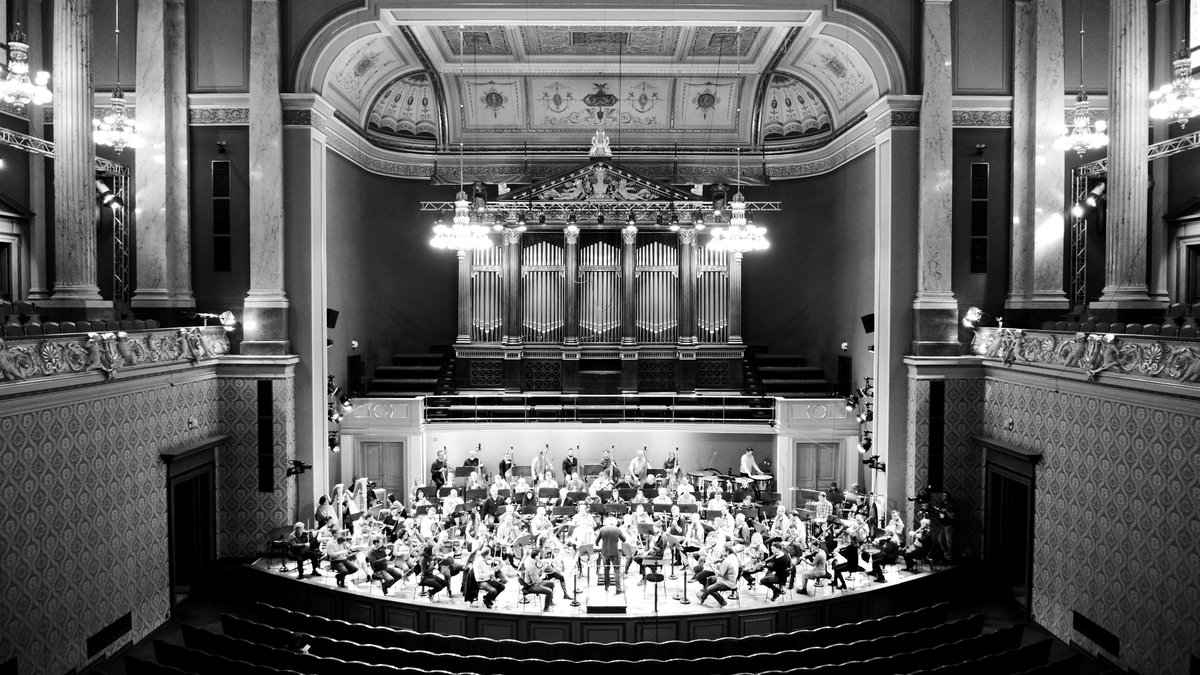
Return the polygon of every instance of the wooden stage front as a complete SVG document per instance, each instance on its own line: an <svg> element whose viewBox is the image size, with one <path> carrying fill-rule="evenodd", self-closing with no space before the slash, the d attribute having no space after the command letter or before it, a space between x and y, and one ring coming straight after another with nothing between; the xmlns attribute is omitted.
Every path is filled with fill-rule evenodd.
<svg viewBox="0 0 1200 675"><path fill-rule="evenodd" d="M588 613L587 599L604 593L601 589L585 592L583 576L579 580L579 607L572 607L555 584L555 606L543 613L541 596L529 595L530 603L520 605L517 580L512 579L491 610L477 602L473 607L460 596L460 576L453 578L453 599L440 592L434 602L418 596L412 577L405 586L395 585L385 597L378 583L346 581L347 589L337 588L333 576L296 578L294 563L290 563L287 572L279 572L279 560L259 559L240 568L239 588L244 598L317 615L354 622L445 634L502 639L585 642L648 641L703 639L784 632L875 618L925 606L953 597L966 571L953 567L915 574L888 567L887 583L872 582L861 572L855 574L847 591L833 590L831 586L809 587L809 596L791 592L770 603L770 590L759 585L748 592L743 581L740 601L730 599L726 608L720 610L711 598L701 606L693 595L698 588L688 576L688 605L675 600L684 586L681 570L675 570L678 578L661 583L655 612L652 583L639 588L636 566L626 580L632 582L621 596L608 592L605 603L625 603L625 614ZM569 591L574 578L567 576Z"/></svg>

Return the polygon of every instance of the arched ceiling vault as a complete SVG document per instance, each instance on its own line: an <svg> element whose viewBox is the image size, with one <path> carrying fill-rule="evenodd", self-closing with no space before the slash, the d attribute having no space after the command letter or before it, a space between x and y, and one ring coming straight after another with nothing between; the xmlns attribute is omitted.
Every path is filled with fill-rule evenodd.
<svg viewBox="0 0 1200 675"><path fill-rule="evenodd" d="M627 2L601 7L537 1L535 9L504 12L456 3L422 5L403 0L373 0L332 20L305 45L296 73L295 91L320 94L374 143L384 147L435 150L465 146L486 149L583 147L596 129L605 128L617 149L680 152L809 148L826 143L883 95L906 93L903 71L897 52L878 29L861 17L831 7L833 0L803 0L784 10L767 0L730 7L697 3L689 7Z"/></svg>

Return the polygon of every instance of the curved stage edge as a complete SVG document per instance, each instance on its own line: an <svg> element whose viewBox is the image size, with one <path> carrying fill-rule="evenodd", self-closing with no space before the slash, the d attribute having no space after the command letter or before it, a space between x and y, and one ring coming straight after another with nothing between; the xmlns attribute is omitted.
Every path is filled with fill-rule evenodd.
<svg viewBox="0 0 1200 675"><path fill-rule="evenodd" d="M888 576L889 582L834 592L829 586L818 588L813 595L771 603L764 600L764 588L748 595L743 587L743 606L731 600L725 609L717 609L711 600L704 606L682 604L659 592L659 613L632 607L627 614L588 614L586 604L576 608L558 598L551 613L542 613L537 595L526 605L516 605L516 609L471 607L457 593L451 602L444 597L433 603L423 599L414 600L411 585L395 595L383 596L377 583L343 590L336 587L331 578L297 579L293 573L278 572L260 560L238 567L236 586L243 600L259 601L302 612L347 621L424 632L501 639L584 642L629 642L704 639L777 633L877 618L954 598L966 577L966 569L954 566L930 572ZM641 597L641 588L634 587L625 591ZM697 588L689 585L689 595ZM508 589L504 595L517 595Z"/></svg>

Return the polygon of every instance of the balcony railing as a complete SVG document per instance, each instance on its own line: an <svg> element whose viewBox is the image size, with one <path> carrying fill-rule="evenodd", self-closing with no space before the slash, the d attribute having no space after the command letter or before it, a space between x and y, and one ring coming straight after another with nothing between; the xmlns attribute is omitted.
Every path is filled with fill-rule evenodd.
<svg viewBox="0 0 1200 675"><path fill-rule="evenodd" d="M425 422L433 423L472 422L552 422L609 423L628 422L757 424L770 425L775 419L775 398L752 396L689 396L633 394L621 395L587 395L529 394L525 395L451 395L426 397L424 409Z"/></svg>

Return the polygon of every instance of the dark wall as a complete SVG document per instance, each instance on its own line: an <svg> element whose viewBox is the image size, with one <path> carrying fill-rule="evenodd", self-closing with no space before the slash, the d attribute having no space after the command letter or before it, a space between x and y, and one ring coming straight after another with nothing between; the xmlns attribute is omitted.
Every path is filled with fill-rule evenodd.
<svg viewBox="0 0 1200 675"><path fill-rule="evenodd" d="M187 0L188 88L193 93L247 92L249 88L250 0Z"/></svg>
<svg viewBox="0 0 1200 675"><path fill-rule="evenodd" d="M919 79L920 75L920 3L913 0L856 0L852 1L838 0L835 4L840 8L847 9L869 20L882 30L896 48L905 66L905 71L909 84L909 93L916 93L920 91Z"/></svg>
<svg viewBox="0 0 1200 675"><path fill-rule="evenodd" d="M93 15L92 32L92 62L95 90L99 93L107 93L118 83L116 45L114 39L114 19L115 15L113 2L92 2ZM134 90L136 62L137 8L135 2L123 2L119 4L120 52L120 83L123 90L130 92Z"/></svg>
<svg viewBox="0 0 1200 675"><path fill-rule="evenodd" d="M248 131L246 127L193 126L189 128L190 227L192 252L193 293L199 311L240 308L249 288ZM231 271L216 272L214 265L212 161L229 161L231 173L230 223L232 260ZM224 142L225 153L219 152L218 142Z"/></svg>
<svg viewBox="0 0 1200 675"><path fill-rule="evenodd" d="M1089 93L1104 93L1108 90L1109 56L1110 48L1108 3L1091 0L1063 0L1064 63L1064 84L1067 92L1073 94L1078 92L1080 79L1080 6L1084 7L1084 35L1083 54L1084 59L1083 80L1085 88Z"/></svg>
<svg viewBox="0 0 1200 675"><path fill-rule="evenodd" d="M767 346L771 352L804 354L810 365L822 367L829 378L835 377L841 342L850 342L849 355L855 356L854 375L857 380L871 372L866 347L874 342L863 332L860 317L874 311L874 153L869 153L828 174L746 190L747 200L781 200L782 212L756 214L756 223L767 228L771 247L765 251L746 254L743 266L744 337L749 344Z"/></svg>
<svg viewBox="0 0 1200 675"><path fill-rule="evenodd" d="M285 60L283 73L285 78L281 81L283 91L294 91L293 82L296 68L303 49L312 36L334 17L363 5L361 1L352 0L340 2L336 0L292 0L282 5L282 53Z"/></svg>
<svg viewBox="0 0 1200 675"><path fill-rule="evenodd" d="M1003 304L1007 294L1010 267L1011 177L1011 132L1007 129L960 128L954 131L953 164L953 245L952 288L961 307L979 306L992 315L1003 316ZM986 230L976 230L986 234L986 272L972 272L972 164L988 164Z"/></svg>
<svg viewBox="0 0 1200 675"><path fill-rule="evenodd" d="M454 253L433 248L429 245L433 216L418 210L421 199L453 199L453 187L433 187L424 182L385 177L365 171L334 152L327 153L327 242L326 246L328 306L340 311L337 327L329 333L335 344L330 350L330 372L344 383L346 357L351 339L358 341L369 372L377 365L386 365L395 353L426 353L432 345L450 344L456 335L457 259Z"/></svg>
<svg viewBox="0 0 1200 675"><path fill-rule="evenodd" d="M990 0L957 0L951 5L953 33L953 85L955 94L996 95L1011 95L1013 44L1013 3Z"/></svg>

